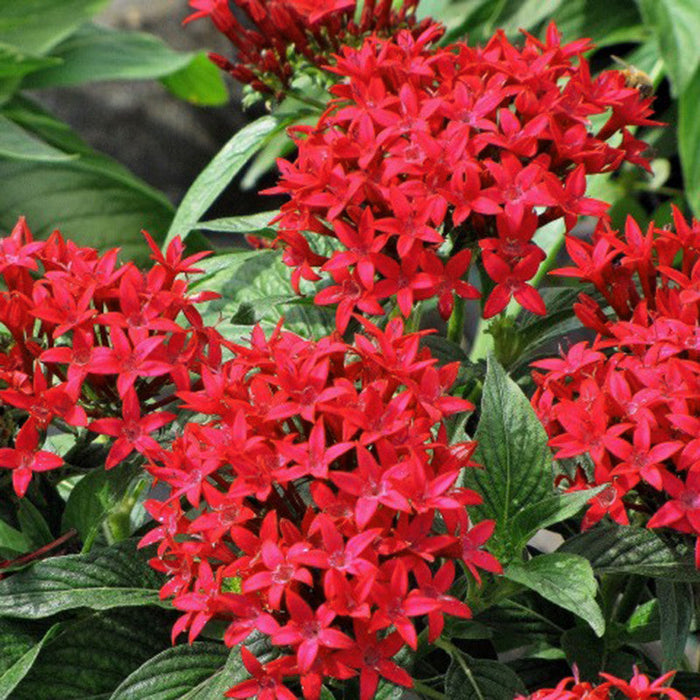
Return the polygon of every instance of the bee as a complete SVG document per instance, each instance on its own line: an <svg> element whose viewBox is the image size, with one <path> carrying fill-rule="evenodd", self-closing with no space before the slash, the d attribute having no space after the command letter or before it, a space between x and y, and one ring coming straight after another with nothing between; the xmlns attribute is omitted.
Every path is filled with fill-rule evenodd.
<svg viewBox="0 0 700 700"><path fill-rule="evenodd" d="M653 94L654 88L652 80L648 74L623 60L617 56L611 55L612 59L625 69L620 71L624 76L628 87L633 88L639 91L643 98L648 98Z"/></svg>

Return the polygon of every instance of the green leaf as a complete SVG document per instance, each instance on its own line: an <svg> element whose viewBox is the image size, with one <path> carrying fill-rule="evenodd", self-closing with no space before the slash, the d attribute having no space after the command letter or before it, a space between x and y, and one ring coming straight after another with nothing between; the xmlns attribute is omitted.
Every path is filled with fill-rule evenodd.
<svg viewBox="0 0 700 700"><path fill-rule="evenodd" d="M20 554L28 551L30 547L29 542L26 535L0 519L0 549Z"/></svg>
<svg viewBox="0 0 700 700"><path fill-rule="evenodd" d="M64 163L46 163L0 159L0 178L4 184L0 191L0 230L10 231L20 215L26 215L30 228L40 238L57 228L66 236L80 244L88 244L101 249L119 244L125 258L146 259L148 250L140 230L146 229L157 239L162 239L172 218L173 210L167 199L113 160L90 149L66 126L27 100L17 98L5 111L5 115L17 124L55 148L80 157Z"/></svg>
<svg viewBox="0 0 700 700"><path fill-rule="evenodd" d="M631 615L625 626L626 641L633 643L648 643L660 639L660 622L659 603L657 599L652 599L638 606Z"/></svg>
<svg viewBox="0 0 700 700"><path fill-rule="evenodd" d="M282 128L282 124L272 117L265 116L248 125L235 134L198 176L184 197L176 213L164 242L164 248L178 235L184 240L210 206L228 185L254 153L264 146L268 137Z"/></svg>
<svg viewBox="0 0 700 700"><path fill-rule="evenodd" d="M268 233L274 234L274 227L270 225L271 219L280 212L273 210L250 215L223 218L212 220L198 222L196 229L217 232L244 234L253 234L258 235Z"/></svg>
<svg viewBox="0 0 700 700"><path fill-rule="evenodd" d="M683 174L685 193L692 210L696 217L700 217L700 121L697 117L697 107L700 102L700 67L698 69L679 98L678 135L678 148Z"/></svg>
<svg viewBox="0 0 700 700"><path fill-rule="evenodd" d="M157 592L162 584L162 578L149 567L144 552L137 550L134 541L128 540L86 555L69 555L47 559L0 582L0 615L16 618L33 619L46 617L62 611L84 607L100 610L123 606L161 605Z"/></svg>
<svg viewBox="0 0 700 700"><path fill-rule="evenodd" d="M463 654L457 659L453 659L445 677L445 696L451 700L510 700L517 695L526 692L523 682L514 671L507 666L496 661L483 659L475 659Z"/></svg>
<svg viewBox="0 0 700 700"><path fill-rule="evenodd" d="M605 646L599 638L587 627L581 625L566 631L561 638L561 646L570 665L576 664L582 679L592 681L599 678L598 673L602 670L605 657Z"/></svg>
<svg viewBox="0 0 700 700"><path fill-rule="evenodd" d="M191 645L180 645L163 651L147 661L126 678L113 693L110 700L138 700L144 698L151 700L179 700L186 693L210 679L216 673L222 671L230 652L223 644L196 642Z"/></svg>
<svg viewBox="0 0 700 700"><path fill-rule="evenodd" d="M692 545L687 539L643 528L613 524L602 524L568 539L557 551L578 554L588 559L597 574L611 573L634 574L663 578L670 581L700 582L700 572L695 568L692 552Z"/></svg>
<svg viewBox="0 0 700 700"><path fill-rule="evenodd" d="M660 579L656 580L656 590L659 603L661 639L663 658L662 669L664 673L680 667L684 658L686 645L690 633L694 607L693 602L693 589L689 583L681 583Z"/></svg>
<svg viewBox="0 0 700 700"><path fill-rule="evenodd" d="M671 81L674 93L678 95L683 93L700 64L700 43L697 38L700 34L700 8L696 0L637 0L645 23L654 34Z"/></svg>
<svg viewBox="0 0 700 700"><path fill-rule="evenodd" d="M599 638L605 632L605 621L596 600L597 586L592 567L588 561L580 556L556 552L537 556L525 562L512 562L504 571L505 577L529 588L551 602L575 614L588 623Z"/></svg>
<svg viewBox="0 0 700 700"><path fill-rule="evenodd" d="M53 49L52 56L61 59L61 64L34 72L23 81L22 87L30 89L64 86L72 86L97 81L153 79L169 75L186 67L193 60L193 54L176 52L155 36L136 31L119 31L95 25L86 25Z"/></svg>
<svg viewBox="0 0 700 700"><path fill-rule="evenodd" d="M6 117L0 114L0 157L21 160L52 162L69 161L75 157L51 146L16 124Z"/></svg>
<svg viewBox="0 0 700 700"><path fill-rule="evenodd" d="M124 678L149 659L169 645L169 636L173 615L168 611L149 608L127 608L81 616L47 643L31 670L13 694L13 700L68 700L107 699Z"/></svg>
<svg viewBox="0 0 700 700"><path fill-rule="evenodd" d="M510 526L516 514L531 504L551 495L553 488L552 464L547 435L525 395L509 377L494 358L490 356L481 404L481 417L475 436L478 446L474 458L484 469L468 469L465 474L465 485L478 491L484 503L469 510L477 519L494 518L497 524L495 538L502 543L512 544Z"/></svg>
<svg viewBox="0 0 700 700"><path fill-rule="evenodd" d="M77 485L72 489L63 514L62 527L63 532L73 527L77 530L83 542L89 545L93 540L100 526L106 517L121 501L134 477L139 471L135 466L129 463L123 463L110 470L95 468L79 481Z"/></svg>
<svg viewBox="0 0 700 700"><path fill-rule="evenodd" d="M110 3L109 0L44 0L23 0L17 3L10 0L4 0L0 5L0 41L20 47L24 51L35 54L45 54Z"/></svg>
<svg viewBox="0 0 700 700"><path fill-rule="evenodd" d="M586 504L593 497L606 487L604 485L595 488L565 493L559 493L548 496L540 501L532 503L516 514L512 521L512 541L520 542L523 547L531 537L539 530L563 521L577 514Z"/></svg>
<svg viewBox="0 0 700 700"><path fill-rule="evenodd" d="M19 78L38 70L53 66L60 63L60 59L51 57L38 56L24 51L20 48L8 44L0 43L0 79L15 78Z"/></svg>
<svg viewBox="0 0 700 700"><path fill-rule="evenodd" d="M220 106L228 103L229 97L222 71L210 61L206 53L199 53L182 69L161 79L162 84L173 94L179 98L200 106Z"/></svg>
<svg viewBox="0 0 700 700"><path fill-rule="evenodd" d="M49 629L41 640L29 649L16 661L0 675L0 700L5 700L11 697L17 697L11 695L18 685L31 669L43 647L51 638L55 636L59 628L58 623ZM3 645L3 653L6 653L5 647Z"/></svg>
<svg viewBox="0 0 700 700"><path fill-rule="evenodd" d="M641 21L641 17L634 3L627 0L568 0L551 16L563 34L564 41L572 41L581 37L590 37L598 45L605 45L610 41L609 37L613 36L622 28L633 28L637 31Z"/></svg>
<svg viewBox="0 0 700 700"><path fill-rule="evenodd" d="M41 513L27 498L23 498L20 502L17 515L21 531L26 538L32 548L37 549L53 541L54 538L48 525L45 519Z"/></svg>
<svg viewBox="0 0 700 700"><path fill-rule="evenodd" d="M520 29L531 30L541 22L550 18L554 14L562 4L564 0L510 0L511 9L508 18L498 22L498 27L510 34L516 34Z"/></svg>

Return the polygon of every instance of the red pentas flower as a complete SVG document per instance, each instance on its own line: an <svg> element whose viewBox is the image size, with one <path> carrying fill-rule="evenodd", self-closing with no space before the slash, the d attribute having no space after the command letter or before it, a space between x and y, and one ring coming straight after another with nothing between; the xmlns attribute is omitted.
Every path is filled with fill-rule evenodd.
<svg viewBox="0 0 700 700"><path fill-rule="evenodd" d="M400 28L421 28L433 21L427 20L417 24L415 17L418 0L402 0L398 5L388 0L372 0L362 3L362 11L359 18L355 18L358 2L354 0L267 0L263 2L255 0L190 0L189 4L195 11L185 22L208 17L219 31L227 37L238 53L233 62L218 54L210 54L211 60L239 81L262 93L271 93L280 98L289 87L296 71L305 66L323 67L342 45L356 43L360 37L370 34L390 35ZM242 13L245 17L244 23L239 19Z"/></svg>
<svg viewBox="0 0 700 700"><path fill-rule="evenodd" d="M675 671L667 673L657 679L653 680L634 667L634 673L629 682L610 674L600 673L605 682L596 684L579 680L577 672L573 677L564 678L555 688L547 688L539 690L528 696L518 696L515 700L575 700L579 698L593 700L610 700L617 697L623 697L632 700L648 700L665 698L669 700L687 700L686 696L667 685L674 676Z"/></svg>
<svg viewBox="0 0 700 700"><path fill-rule="evenodd" d="M480 502L478 495L457 485L461 470L471 467L472 442L449 447L443 422L448 416L474 408L468 401L447 395L456 376L456 367L437 368L428 350L419 348L420 333L404 335L402 322L394 318L383 331L365 321L365 334L348 345L335 336L309 341L277 328L268 338L256 327L247 346L230 345L234 355L214 373L204 373L204 387L180 392L188 407L203 413L203 421L187 424L168 450L148 451L150 473L170 488L164 502L146 504L160 525L144 539L144 544L159 543L153 566L169 576L161 596L174 595L174 606L184 612L173 633L188 631L191 640L198 635L204 622L216 619L226 624L225 640L231 647L256 630L282 651L284 662L258 665L244 651L244 662L254 677L230 690L229 697L287 696L291 682L300 687L305 698L318 699L323 679L360 677L361 700L372 698L380 677L410 687L411 676L391 659L405 643L415 648L418 630L428 622L433 637L439 633L444 615L470 616L469 607L448 593L455 578L454 561L463 561L476 577L478 568L500 573L500 565L483 547L493 528L490 522L471 524L467 506ZM193 508L179 506L184 495Z"/></svg>
<svg viewBox="0 0 700 700"><path fill-rule="evenodd" d="M0 294L0 320L12 338L0 354L0 400L21 428L14 439L14 448L4 448L3 466L13 469L13 482L19 496L26 492L32 473L60 467L62 458L40 449L46 432L55 425L85 428L117 438L105 462L108 469L128 457L134 450L146 454L158 449L155 433L174 418L172 413L152 411L175 400L176 389L188 389L211 359L220 356L221 339L214 329L186 330L177 321L182 315L193 323L199 319L194 304L217 296L207 293L189 295L185 276L198 272L192 266L203 254L183 259L183 245L177 238L163 255L147 235L155 263L143 271L132 263L118 264L116 249L105 253L64 240L56 231L45 241L36 241L22 218L9 236L0 240L0 272L5 288Z"/></svg>
<svg viewBox="0 0 700 700"><path fill-rule="evenodd" d="M610 485L594 498L583 522L586 528L607 515L627 525L629 505L649 516L647 527L669 527L696 537L696 563L700 568L700 422L700 295L695 294L700 256L700 222L688 224L674 208L674 227L657 228L652 222L644 233L632 219L628 219L623 232L614 231L604 224L596 230L591 243L571 239L566 243L574 265L558 270L559 274L591 282L615 314L611 317L587 294L573 307L583 324L600 334L592 344L584 342L572 346L560 359L551 358L533 363L547 374L534 376L539 386L533 401L557 451L554 457L567 458L588 454L593 462L592 474L580 469L574 479L568 478L570 490L601 484ZM650 488L659 495L651 500L642 495Z"/></svg>
<svg viewBox="0 0 700 700"><path fill-rule="evenodd" d="M281 180L271 192L291 196L278 217L279 237L297 289L301 279L329 282L316 295L317 304L338 304L338 327L343 331L353 311L375 316L390 297L407 317L416 302L437 296L439 312L446 318L451 312L455 297L474 299L479 292L467 282L471 257L481 252L486 272L495 284L484 309L485 318L500 312L513 297L531 312L544 314L544 303L530 283L545 256L532 237L542 224L561 218L569 231L581 216L605 217L606 203L585 197L585 175L614 170L627 160L649 167L639 153L610 143L612 134L625 136L628 126L655 124L649 118L651 101L625 85L624 75L612 70L592 79L581 53L591 47L587 39L564 45L553 24L542 42L526 34L522 48L513 47L500 31L482 48L459 43L440 48L434 45L441 31L433 25L420 34L403 31L386 40L371 36L359 47L344 46L331 70L343 81L330 89L336 98L315 127L301 127L291 131L299 150L294 162L279 161ZM587 132L589 117L609 111L613 115L598 133ZM330 249L318 236L331 239Z"/></svg>

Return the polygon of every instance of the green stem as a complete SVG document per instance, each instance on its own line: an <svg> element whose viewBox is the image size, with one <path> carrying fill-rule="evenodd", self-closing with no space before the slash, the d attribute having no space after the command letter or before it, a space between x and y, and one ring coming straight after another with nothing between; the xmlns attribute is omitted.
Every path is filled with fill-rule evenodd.
<svg viewBox="0 0 700 700"><path fill-rule="evenodd" d="M446 695L434 689L419 681L414 680L413 685L413 690L418 693L426 697L433 698L437 700L447 700Z"/></svg>
<svg viewBox="0 0 700 700"><path fill-rule="evenodd" d="M447 339L461 346L464 334L465 300L459 296L455 301L452 312L449 318L447 332Z"/></svg>
<svg viewBox="0 0 700 700"><path fill-rule="evenodd" d="M479 700L485 700L483 695L468 665L467 664L463 654L456 646L449 642L440 638L436 640L435 644L449 654L452 659L456 660L460 667L472 686L478 699Z"/></svg>

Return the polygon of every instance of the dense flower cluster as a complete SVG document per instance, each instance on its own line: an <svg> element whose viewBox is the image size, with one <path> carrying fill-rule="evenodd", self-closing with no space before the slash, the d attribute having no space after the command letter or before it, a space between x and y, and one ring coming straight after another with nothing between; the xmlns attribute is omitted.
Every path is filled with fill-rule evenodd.
<svg viewBox="0 0 700 700"><path fill-rule="evenodd" d="M155 264L144 273L132 263L119 264L117 249L101 255L93 248L77 246L54 232L47 241L35 241L22 218L9 236L0 240L0 274L6 288L0 292L0 320L7 332L0 358L0 396L6 433L0 451L0 467L12 469L14 490L23 497L34 473L60 467L63 459L41 448L44 436L54 422L116 437L105 467L114 466L135 450L146 455L158 447L151 434L175 418L171 412L152 412L154 407L174 399L174 390L190 388L190 373L220 357L219 335L203 326L193 304L217 296L210 293L188 295L183 275L194 271L192 266L204 253L182 259L184 247L178 239L172 243L164 257L149 237ZM183 313L190 326L184 329L176 320Z"/></svg>
<svg viewBox="0 0 700 700"><path fill-rule="evenodd" d="M282 177L274 192L291 195L278 218L287 264L295 268L292 281L330 279L332 283L316 295L316 304L338 304L337 323L342 332L354 310L381 315L383 300L394 296L406 317L415 301L436 296L442 317L450 315L455 294L466 299L480 295L465 281L474 249L479 251L492 288L483 310L486 318L502 311L512 297L534 313L546 313L538 291L529 283L546 254L531 238L541 225L561 217L570 230L580 215L605 216L606 203L585 197L586 174L616 170L625 161L649 167L642 153L647 145L631 136L630 125L649 125L650 100L626 85L622 73L610 70L593 79L581 53L591 47L587 39L562 46L557 29L551 25L543 42L527 35L522 49L515 48L500 31L482 48L458 43L441 49L431 46L440 31L433 26L417 37L405 31L388 40L370 38L359 48L344 48L333 70L346 81L332 88L336 100L315 127L296 127L298 155L294 162L279 161ZM315 233L330 238L333 251L319 247ZM602 124L593 134L589 118L602 114Z"/></svg>
<svg viewBox="0 0 700 700"><path fill-rule="evenodd" d="M649 226L645 233L629 218L623 234L600 225L591 244L570 238L566 246L575 266L558 270L559 274L580 278L593 284L614 313L610 318L593 298L583 293L575 309L582 323L600 334L594 343L576 343L558 359L545 359L534 364L548 373L536 377L539 387L532 401L551 438L557 458L570 458L589 453L595 467L590 475L579 469L571 489L610 484L594 500L583 521L586 528L607 514L619 523L628 523L628 507L649 514L648 527L666 526L697 536L696 561L700 567L700 291L700 223L688 224L677 210L673 210L675 229Z"/></svg>
<svg viewBox="0 0 700 700"><path fill-rule="evenodd" d="M432 19L417 23L414 16L419 0L401 0L398 4L388 0L365 0L359 17L355 19L358 3L352 0L234 0L235 9L246 17L242 23L231 8L229 0L190 0L190 6L196 10L186 21L209 17L219 31L229 39L238 52L234 63L219 54L210 54L210 59L242 84L249 84L255 91L283 96L300 67L300 60L313 66L324 67L341 46L354 44L370 33L388 36L400 28L411 28L417 32L432 23Z"/></svg>
<svg viewBox="0 0 700 700"><path fill-rule="evenodd" d="M178 392L187 407L209 420L189 424L170 449L151 456L149 472L170 489L166 499L145 504L159 525L141 544L159 543L153 566L169 575L161 596L174 596L174 606L184 613L174 627L173 637L188 629L191 642L212 618L227 623L224 640L231 647L257 631L285 654L263 666L244 648L242 659L253 677L229 691L229 697L295 698L284 682L299 679L305 698L318 698L323 678L347 679L359 675L362 700L373 697L380 676L409 687L412 677L390 659L404 646L417 647L416 617L426 616L431 641L441 634L444 614L469 617L469 607L449 594L459 560L479 579L476 567L498 573L500 564L481 547L493 531L493 522L470 523L466 506L480 502L478 494L455 485L462 468L471 467L472 442L449 445L443 418L473 408L466 400L448 395L458 369L454 364L436 368L434 359L419 347L420 334L404 334L402 321L394 318L384 332L369 324L350 346L331 336L313 342L277 329L268 339L258 327L252 334L250 347L234 347L235 356L217 370L203 369L203 390Z"/></svg>
<svg viewBox="0 0 700 700"><path fill-rule="evenodd" d="M686 696L666 685L674 677L675 672L670 672L652 681L635 667L632 679L628 682L607 673L599 674L605 679L603 683L595 684L579 680L576 676L563 679L555 688L542 689L526 697L518 696L515 700L575 700L579 699L596 700L610 700L619 696L633 700L649 700L665 698L669 700L686 700Z"/></svg>

